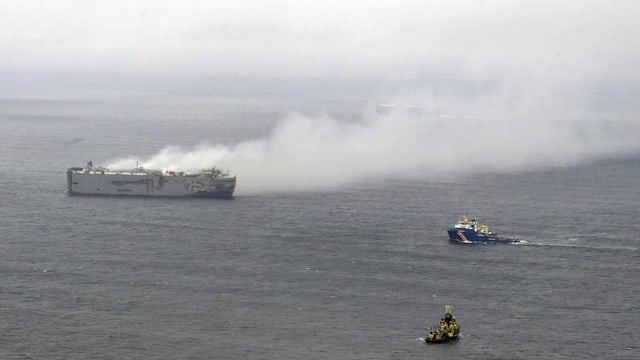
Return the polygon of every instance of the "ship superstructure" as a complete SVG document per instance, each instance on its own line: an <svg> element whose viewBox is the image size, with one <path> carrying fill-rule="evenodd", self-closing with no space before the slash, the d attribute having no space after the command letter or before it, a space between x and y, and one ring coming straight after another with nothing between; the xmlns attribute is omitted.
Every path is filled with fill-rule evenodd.
<svg viewBox="0 0 640 360"><path fill-rule="evenodd" d="M197 173L190 173L171 171L150 170L139 167L129 170L112 170L102 167L94 167L91 161L85 167L72 167L67 170L67 177L68 193L72 194L95 195L161 196L195 196L221 198L232 198L236 183L236 176L220 170L214 167Z"/></svg>

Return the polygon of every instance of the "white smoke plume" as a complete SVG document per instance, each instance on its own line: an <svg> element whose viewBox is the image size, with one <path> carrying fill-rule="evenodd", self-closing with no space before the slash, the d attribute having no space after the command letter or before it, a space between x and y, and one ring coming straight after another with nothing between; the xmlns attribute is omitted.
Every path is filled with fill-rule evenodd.
<svg viewBox="0 0 640 360"><path fill-rule="evenodd" d="M364 109L357 120L347 120L325 115L316 116L294 113L282 119L266 137L242 142L230 146L201 144L189 149L170 145L148 159L124 159L109 164L109 168L132 168L137 160L145 168L192 171L215 166L238 174L238 193L242 194L333 189L355 181L370 181L399 178L432 179L486 172L510 172L534 169L541 166L573 164L597 158L640 151L637 140L640 130L637 122L607 121L585 117L568 95L554 102L555 95L535 99L529 94L523 97L509 96L477 99L457 108L459 112L438 114L428 107L421 108L397 106L384 108L382 113L373 106Z"/></svg>

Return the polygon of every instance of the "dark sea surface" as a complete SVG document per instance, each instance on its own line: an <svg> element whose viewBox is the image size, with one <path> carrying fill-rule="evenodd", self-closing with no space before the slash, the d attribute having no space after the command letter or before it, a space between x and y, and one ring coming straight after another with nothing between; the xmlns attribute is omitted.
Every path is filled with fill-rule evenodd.
<svg viewBox="0 0 640 360"><path fill-rule="evenodd" d="M387 179L354 183L333 191L266 194L245 194L240 173L234 200L85 197L67 196L65 168L132 155L151 156L168 145L192 146L205 141L228 144L267 134L280 117L291 109L346 113L366 100L337 96L318 105L308 98L264 99L260 92L201 93L198 89L175 98L166 93L130 98L117 92L29 97L26 89L16 98L4 93L0 103L0 277L0 359L636 359L640 357L640 238L640 156L606 157L596 161L519 173L482 174L452 181ZM475 215L498 232L522 238L523 244L462 246L448 242L446 230L464 213ZM456 343L428 346L416 339L441 317L446 304L451 304L462 327L462 337Z"/></svg>

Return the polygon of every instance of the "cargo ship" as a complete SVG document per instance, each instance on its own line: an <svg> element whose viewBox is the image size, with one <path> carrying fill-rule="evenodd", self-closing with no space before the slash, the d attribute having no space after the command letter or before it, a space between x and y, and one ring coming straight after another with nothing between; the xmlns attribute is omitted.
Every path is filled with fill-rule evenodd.
<svg viewBox="0 0 640 360"><path fill-rule="evenodd" d="M72 195L105 195L138 196L185 197L232 198L236 183L236 176L220 170L214 167L197 173L189 173L173 171L147 170L142 167L137 167L131 170L112 170L102 167L94 167L91 161L84 167L72 167L67 169L67 192Z"/></svg>
<svg viewBox="0 0 640 360"><path fill-rule="evenodd" d="M476 218L471 219L467 216L465 216L457 222L453 227L448 229L449 239L454 242L467 244L480 243L518 243L519 239L498 237L498 235L490 230L488 226L483 224L479 224Z"/></svg>

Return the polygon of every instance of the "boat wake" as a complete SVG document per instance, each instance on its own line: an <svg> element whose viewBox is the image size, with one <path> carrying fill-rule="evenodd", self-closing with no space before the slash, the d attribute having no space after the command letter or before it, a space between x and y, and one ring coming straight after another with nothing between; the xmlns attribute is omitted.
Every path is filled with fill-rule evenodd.
<svg viewBox="0 0 640 360"><path fill-rule="evenodd" d="M538 242L530 242L521 240L520 242L513 245L525 245L537 247L549 247L570 248L590 250L620 251L637 251L639 248L632 246L626 246L622 245L618 246L609 244L600 246L601 245L592 245L569 243L562 243L552 242L548 243Z"/></svg>

